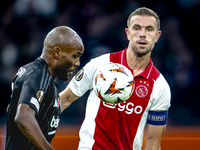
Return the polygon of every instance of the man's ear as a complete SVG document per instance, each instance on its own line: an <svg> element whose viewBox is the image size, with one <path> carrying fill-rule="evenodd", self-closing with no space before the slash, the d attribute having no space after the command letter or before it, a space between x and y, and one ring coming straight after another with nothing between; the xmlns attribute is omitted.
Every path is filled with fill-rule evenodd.
<svg viewBox="0 0 200 150"><path fill-rule="evenodd" d="M161 35L161 31L157 31L156 36L156 41L155 41L156 43Z"/></svg>
<svg viewBox="0 0 200 150"><path fill-rule="evenodd" d="M61 51L59 47L54 47L53 50L53 54L54 58L58 59L60 57L60 53Z"/></svg>
<svg viewBox="0 0 200 150"><path fill-rule="evenodd" d="M130 40L130 37L129 36L130 32L128 28L125 28L125 32L127 36L127 39Z"/></svg>

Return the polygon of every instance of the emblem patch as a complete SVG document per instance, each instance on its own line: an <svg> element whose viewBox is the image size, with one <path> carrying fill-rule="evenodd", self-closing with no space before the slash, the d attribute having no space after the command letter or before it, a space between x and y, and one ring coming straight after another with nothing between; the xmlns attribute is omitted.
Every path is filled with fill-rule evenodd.
<svg viewBox="0 0 200 150"><path fill-rule="evenodd" d="M44 96L44 92L39 90L36 94L36 96L39 102L41 102L42 101Z"/></svg>
<svg viewBox="0 0 200 150"><path fill-rule="evenodd" d="M77 90L78 86L75 81L76 80L72 79L73 86L74 86Z"/></svg>
<svg viewBox="0 0 200 150"><path fill-rule="evenodd" d="M78 81L80 81L82 79L84 72L84 70L82 69L75 75L75 79Z"/></svg>
<svg viewBox="0 0 200 150"><path fill-rule="evenodd" d="M20 78L26 71L26 69L22 67L21 66L17 73L18 77Z"/></svg>
<svg viewBox="0 0 200 150"><path fill-rule="evenodd" d="M40 107L40 106L37 99L33 97L32 97L30 101L33 105L34 104L37 109L38 112Z"/></svg>
<svg viewBox="0 0 200 150"><path fill-rule="evenodd" d="M148 94L148 90L147 87L144 86L144 85L141 85L137 86L135 90L137 95L138 96L142 98L146 96Z"/></svg>

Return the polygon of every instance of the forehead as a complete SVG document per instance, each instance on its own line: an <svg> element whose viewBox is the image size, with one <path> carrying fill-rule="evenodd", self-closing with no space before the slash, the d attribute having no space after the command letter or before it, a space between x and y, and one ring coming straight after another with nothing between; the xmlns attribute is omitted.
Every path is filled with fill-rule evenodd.
<svg viewBox="0 0 200 150"><path fill-rule="evenodd" d="M142 26L146 26L144 27L148 26L152 26L156 28L156 23L157 25L156 18L152 16L146 16L134 15L136 16L132 16L130 20L130 27L131 27L136 24Z"/></svg>
<svg viewBox="0 0 200 150"><path fill-rule="evenodd" d="M73 46L75 47L70 47L65 50L66 55L67 54L72 54L70 55L77 54L82 54L84 51L84 47L82 46Z"/></svg>
<svg viewBox="0 0 200 150"><path fill-rule="evenodd" d="M66 53L83 53L84 51L84 46L81 39L71 39L71 42L66 44L65 42L64 48Z"/></svg>

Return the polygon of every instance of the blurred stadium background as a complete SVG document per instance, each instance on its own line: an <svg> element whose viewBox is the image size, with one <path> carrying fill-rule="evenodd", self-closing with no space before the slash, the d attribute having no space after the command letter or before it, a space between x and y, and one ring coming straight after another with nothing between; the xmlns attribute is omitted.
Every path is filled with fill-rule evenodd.
<svg viewBox="0 0 200 150"><path fill-rule="evenodd" d="M200 98L199 91L200 79L199 75L200 71L199 46L200 24L200 0L103 0L2 0L0 3L0 88L1 94L0 117L1 134L0 149L4 149L5 136L6 108L10 100L11 86L12 79L20 66L32 61L41 54L44 39L47 33L53 28L60 25L65 25L70 27L76 31L81 37L85 46L85 52L81 59L81 65L77 71L81 68L92 58L105 53L120 51L127 47L128 43L125 33L126 23L129 14L137 8L145 6L150 8L157 12L160 18L162 35L155 47L152 54L152 58L155 65L165 77L171 87L172 97L167 129L162 141L163 148L178 143L186 149L188 144L194 146L200 142ZM78 131L85 115L85 110L86 100L88 93L84 96L72 104L61 116L60 127L53 143L55 145L61 145L65 143L64 149L75 149L66 147L74 144L76 149L78 142ZM61 92L68 83L57 80L60 86ZM68 143L62 140L63 139L68 139ZM183 149L178 146L174 149ZM196 149L191 147L188 149ZM166 148L171 150L173 148Z"/></svg>

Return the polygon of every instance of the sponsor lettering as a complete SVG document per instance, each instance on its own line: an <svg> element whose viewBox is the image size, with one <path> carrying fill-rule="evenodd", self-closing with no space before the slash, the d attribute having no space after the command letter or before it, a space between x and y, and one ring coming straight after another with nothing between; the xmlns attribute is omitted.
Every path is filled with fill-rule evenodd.
<svg viewBox="0 0 200 150"><path fill-rule="evenodd" d="M60 118L59 120L59 116L58 115L56 119L54 115L51 121L50 126L51 127L57 128L59 124Z"/></svg>
<svg viewBox="0 0 200 150"><path fill-rule="evenodd" d="M118 111L125 111L126 114L132 114L134 112L135 114L139 114L142 113L143 108L141 107L143 106L138 105L136 106L131 102L126 103L126 100L125 102L117 104L110 104L103 102L103 104L104 106L109 108L114 109L116 108Z"/></svg>
<svg viewBox="0 0 200 150"><path fill-rule="evenodd" d="M166 115L150 115L149 113L148 120L155 121L165 121L166 117Z"/></svg>

